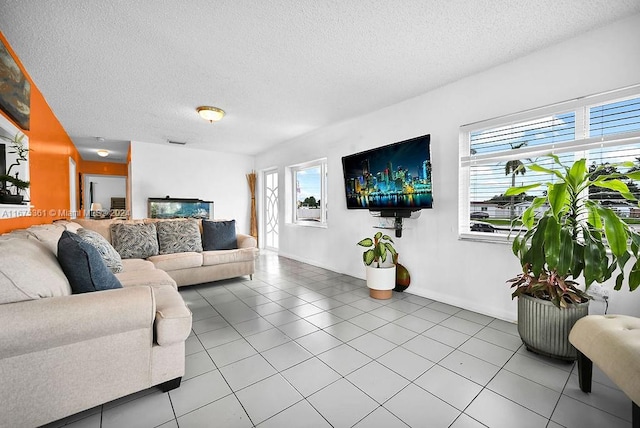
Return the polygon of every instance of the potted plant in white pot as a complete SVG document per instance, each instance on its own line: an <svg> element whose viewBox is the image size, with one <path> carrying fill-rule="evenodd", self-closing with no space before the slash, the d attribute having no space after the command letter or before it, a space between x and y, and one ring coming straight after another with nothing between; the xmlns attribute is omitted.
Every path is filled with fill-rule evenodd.
<svg viewBox="0 0 640 428"><path fill-rule="evenodd" d="M553 174L555 183L543 182L508 189L504 196L518 195L541 186L547 187L542 196L537 197L516 221L522 224L522 228L513 241L512 250L520 262L522 272L509 281L514 290L511 298L518 298L518 331L527 349L551 357L568 360L576 359L576 350L568 341L568 333L578 319L588 314L589 286L595 283L603 283L616 274L615 287L618 291L626 280L631 291L640 285L640 263L638 259L640 236L611 209L589 198L589 187L597 186L636 204L636 200L623 179L640 179L640 172L618 173L603 173L604 165L587 172L586 159L577 160L571 167L564 166L557 156L549 155L558 168L554 170L535 164L528 166L527 170ZM633 265L627 278L624 269L630 260ZM632 167L632 162L618 165Z"/></svg>
<svg viewBox="0 0 640 428"><path fill-rule="evenodd" d="M387 235L377 231L373 238L365 238L358 242L357 245L367 248L363 253L363 261L366 266L366 277L367 285L370 290L370 297L378 299L388 299L392 297L392 292L396 284L396 266L391 262L393 255L398 254L393 246L393 240ZM388 263L387 258L388 254L391 254Z"/></svg>

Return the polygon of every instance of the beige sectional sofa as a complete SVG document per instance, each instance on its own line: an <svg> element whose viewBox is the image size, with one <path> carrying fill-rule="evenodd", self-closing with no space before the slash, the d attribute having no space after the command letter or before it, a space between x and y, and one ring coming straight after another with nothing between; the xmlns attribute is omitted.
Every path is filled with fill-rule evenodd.
<svg viewBox="0 0 640 428"><path fill-rule="evenodd" d="M176 283L179 287L238 277L247 275L251 277L255 271L255 261L258 254L256 238L245 234L237 233L237 249L194 252L185 252L154 255L147 258L158 269L165 271ZM111 225L121 223L129 224L142 223L152 223L162 221L176 221L174 220L142 219L138 220L101 220L79 219L74 221L83 227L99 233L112 243ZM202 231L201 221L197 220L201 231Z"/></svg>
<svg viewBox="0 0 640 428"><path fill-rule="evenodd" d="M79 220L32 227L0 236L0 380L0 427L28 427L41 425L82 411L126 395L157 385L166 391L178 387L185 368L185 341L191 331L191 313L177 290L177 286L216 280L241 275L250 275L254 272L256 249L249 238L238 236L239 250L224 250L217 254L182 254L154 256L149 259L122 259L123 270L115 275L124 288L78 294L74 294L56 257L57 243L64 230L77 231L81 226L100 232L108 239L108 221Z"/></svg>

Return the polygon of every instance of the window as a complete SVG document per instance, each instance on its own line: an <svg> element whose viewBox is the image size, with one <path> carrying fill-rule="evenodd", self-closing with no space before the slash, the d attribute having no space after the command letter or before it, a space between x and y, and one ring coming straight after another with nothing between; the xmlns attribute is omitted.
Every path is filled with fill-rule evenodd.
<svg viewBox="0 0 640 428"><path fill-rule="evenodd" d="M549 169L558 168L552 159L543 155L554 153L566 165L584 157L592 170L604 164L610 172L625 172L640 169L640 85L623 90L587 97L504 117L463 126L460 135L459 233L462 238L477 239L506 242L512 219L517 218L530 204L536 195L535 190L517 197L503 197L505 190L513 186L523 186L545 180L553 183L555 176L529 170L527 166L534 162ZM629 224L640 224L640 211L636 204L629 203L604 189L594 188L589 190L591 198L614 209ZM640 200L640 183L625 180L631 190ZM622 162L630 162L624 166L614 166Z"/></svg>
<svg viewBox="0 0 640 428"><path fill-rule="evenodd" d="M293 196L292 211L292 222L299 225L322 226L326 226L327 213L326 206L326 182L327 166L326 159L319 160L289 167L292 180L292 192Z"/></svg>

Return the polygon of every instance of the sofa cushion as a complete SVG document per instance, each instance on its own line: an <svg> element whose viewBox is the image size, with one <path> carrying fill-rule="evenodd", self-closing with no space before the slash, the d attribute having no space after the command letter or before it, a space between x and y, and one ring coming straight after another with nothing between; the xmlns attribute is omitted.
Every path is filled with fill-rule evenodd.
<svg viewBox="0 0 640 428"><path fill-rule="evenodd" d="M202 265L204 266L225 264L248 261L252 261L255 259L256 253L254 248L242 248L244 249L228 250L206 251L202 253L203 260Z"/></svg>
<svg viewBox="0 0 640 428"><path fill-rule="evenodd" d="M63 224L45 224L43 225L35 225L26 229L30 236L35 238L46 246L55 256L57 253L58 242L62 234L62 232L66 230Z"/></svg>
<svg viewBox="0 0 640 428"><path fill-rule="evenodd" d="M138 223L140 224L133 224L115 223L110 226L112 241L114 247L123 259L132 258L146 258L158 254L159 250L156 229L156 225L152 223L148 224Z"/></svg>
<svg viewBox="0 0 640 428"><path fill-rule="evenodd" d="M203 260L202 253L190 252L179 253L162 255L152 256L147 259L152 262L157 269L161 269L167 271L198 267L202 266Z"/></svg>
<svg viewBox="0 0 640 428"><path fill-rule="evenodd" d="M227 221L202 221L203 231L202 239L203 241L203 248L205 251L212 250L228 250L238 248L236 235L235 220L231 220Z"/></svg>
<svg viewBox="0 0 640 428"><path fill-rule="evenodd" d="M169 286L172 288L177 289L177 284L165 271L153 268L152 270L140 270L124 271L115 275L121 283L123 287L140 286L162 287Z"/></svg>
<svg viewBox="0 0 640 428"><path fill-rule="evenodd" d="M43 298L67 295L71 295L71 287L54 254L43 244L33 239L14 238L12 239L0 240L0 304Z"/></svg>
<svg viewBox="0 0 640 428"><path fill-rule="evenodd" d="M100 220L83 218L81 219L74 219L74 222L78 224L82 227L86 229L92 230L101 234L106 239L113 244L110 228L112 224L134 224L143 223L143 220L133 220L111 219L102 219Z"/></svg>
<svg viewBox="0 0 640 428"><path fill-rule="evenodd" d="M142 259L122 259L123 268L123 272L126 272L140 270L155 270L155 266L149 261Z"/></svg>
<svg viewBox="0 0 640 428"><path fill-rule="evenodd" d="M158 238L159 250L159 254L169 254L185 252L202 252L202 240L198 224L195 220L190 219L183 221L169 221L157 222L156 226Z"/></svg>
<svg viewBox="0 0 640 428"><path fill-rule="evenodd" d="M107 266L113 273L117 273L123 271L123 266L121 257L117 251L113 247L102 235L97 232L82 228L77 231L78 235L87 242L95 247Z"/></svg>
<svg viewBox="0 0 640 428"><path fill-rule="evenodd" d="M63 270L68 279L74 294L110 289L121 288L122 286L118 280L106 265L96 248L72 232L64 231L58 243L58 259Z"/></svg>

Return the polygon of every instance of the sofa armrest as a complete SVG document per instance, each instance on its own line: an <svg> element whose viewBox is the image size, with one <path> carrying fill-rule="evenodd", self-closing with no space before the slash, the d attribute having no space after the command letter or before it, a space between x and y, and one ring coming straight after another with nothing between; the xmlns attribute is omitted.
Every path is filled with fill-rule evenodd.
<svg viewBox="0 0 640 428"><path fill-rule="evenodd" d="M244 234L238 234L240 233L236 234L238 248L253 248L257 247L257 243L256 239L252 236Z"/></svg>
<svg viewBox="0 0 640 428"><path fill-rule="evenodd" d="M154 334L154 339L157 344L161 346L165 346L180 342L184 342L191 332L192 324L192 314L186 305L178 291L171 287L167 286L155 287L153 291L156 304L156 310Z"/></svg>
<svg viewBox="0 0 640 428"><path fill-rule="evenodd" d="M118 333L146 328L151 331L155 314L155 303L151 287L142 286L25 301L0 305L0 359L42 350Z"/></svg>

